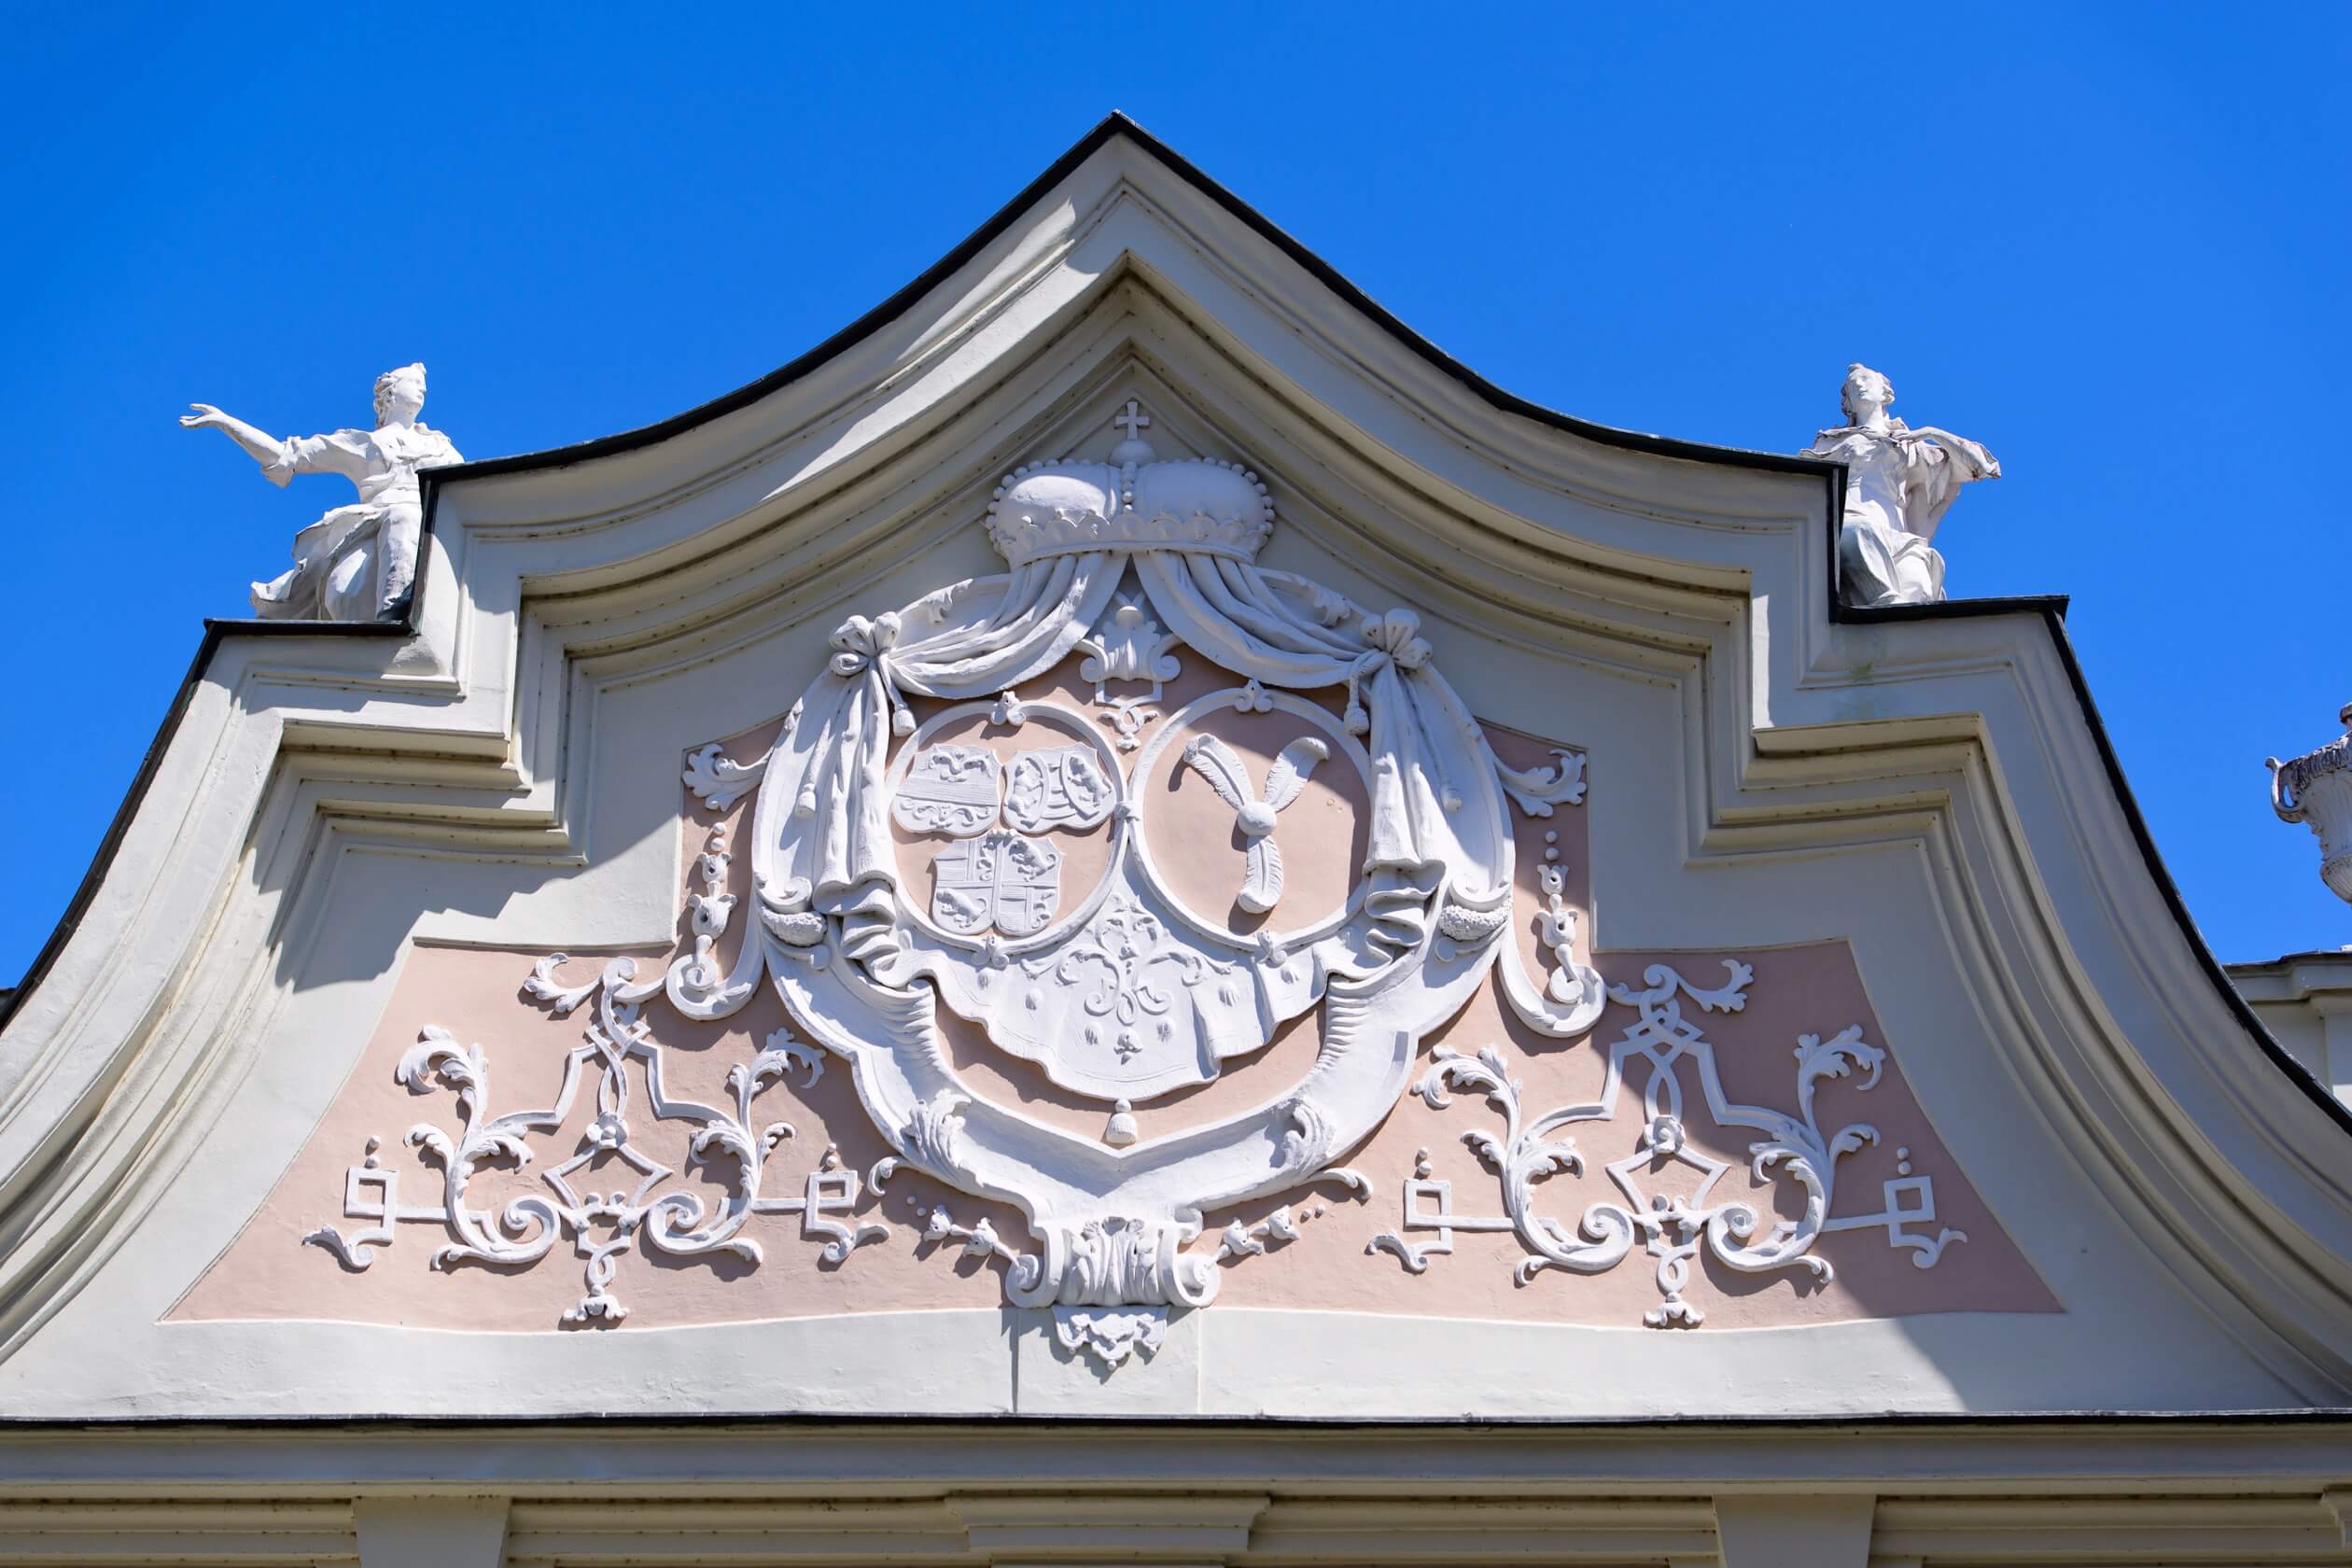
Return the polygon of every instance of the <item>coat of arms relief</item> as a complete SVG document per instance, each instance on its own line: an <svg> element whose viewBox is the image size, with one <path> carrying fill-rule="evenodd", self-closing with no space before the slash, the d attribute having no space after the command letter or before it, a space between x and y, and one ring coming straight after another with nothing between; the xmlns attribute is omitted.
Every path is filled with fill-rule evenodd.
<svg viewBox="0 0 2352 1568"><path fill-rule="evenodd" d="M309 1239L364 1269L400 1220L436 1221L453 1237L435 1267L532 1262L567 1239L589 1263L575 1322L615 1322L620 1255L632 1249L758 1260L746 1222L780 1212L835 1266L889 1237L863 1214L903 1171L1018 1213L1026 1237L948 1203L925 1203L917 1233L1001 1268L1005 1299L1051 1311L1062 1344L1111 1365L1152 1352L1172 1310L1208 1307L1223 1269L1292 1239L1321 1199L1209 1234L1205 1214L1292 1192L1403 1202L1365 1249L1417 1275L1459 1230L1509 1230L1540 1270L1597 1273L1640 1248L1658 1262L1657 1326L1695 1326L1682 1284L1701 1250L1737 1270L1828 1266L1811 1250L1824 1232L1883 1227L1922 1267L1964 1238L1936 1225L1932 1183L1905 1168L1882 1212L1833 1201L1839 1160L1877 1138L1869 1125L1814 1125L1813 1085L1829 1078L1876 1075L1883 1053L1856 1029L1799 1046L1793 1111L1728 1100L1709 1046L1680 1003L1737 1009L1749 975L1709 988L1653 967L1643 986L1614 988L1584 961L1578 908L1556 833L1522 866L1527 826L1584 803L1584 758L1557 749L1547 762L1507 764L1440 668L1409 608L1360 606L1306 579L1259 567L1257 554L1277 523L1268 486L1238 462L1157 458L1130 403L1110 460L1029 464L1006 476L986 521L1007 570L850 617L763 756L730 760L715 746L695 753L687 787L707 808L749 801L748 828L710 833L690 898L691 947L657 974L622 959L574 980L559 955L541 963L529 988L594 1019L567 1060L554 1106L493 1115L482 1048L433 1030L407 1056L399 1080L456 1094L459 1133L420 1126L411 1138L445 1177L438 1204L402 1203L373 1151L346 1182L345 1215L376 1223L349 1233L324 1226ZM1566 1043L1591 1034L1612 1003L1640 1015L1612 1057L1604 1104L1524 1107L1501 1048L1465 1055L1423 1043L1491 984L1528 1039ZM1363 1170L1349 1156L1417 1089L1434 1108L1449 1090L1483 1095L1505 1126L1467 1139L1496 1177L1500 1213L1454 1208L1450 1185L1418 1171ZM780 1187L762 1175L789 1131L754 1103L776 1085L842 1067L889 1154L862 1170L831 1152ZM791 1020L736 1065L723 1104L665 1095L648 1008L720 1020L776 996ZM1286 1027L1312 1014L1315 1049L1294 1077L1239 1108L1148 1134L1139 1114L1257 1058ZM1777 1214L1729 1197L1710 1202L1720 1162L1702 1161L1682 1131L1684 1072L1715 1121L1761 1135L1750 1158L1795 1196ZM1575 1215L1546 1214L1537 1183L1584 1158L1561 1129L1573 1124L1624 1122L1620 1194ZM960 1029L1100 1117L1086 1130L1033 1114L967 1082L946 1043ZM575 1098L597 1102L582 1148L543 1170L550 1190L493 1208L468 1195L479 1167L530 1157L529 1137L562 1126ZM691 1160L732 1162L721 1195L665 1190L673 1167L642 1153L628 1123L641 1084L644 1113L691 1129ZM1675 1162L1716 1168L1693 1197L1651 1200L1640 1174ZM571 1174L593 1155L636 1172L627 1190L579 1191ZM748 857L748 896L730 891L729 867Z"/></svg>

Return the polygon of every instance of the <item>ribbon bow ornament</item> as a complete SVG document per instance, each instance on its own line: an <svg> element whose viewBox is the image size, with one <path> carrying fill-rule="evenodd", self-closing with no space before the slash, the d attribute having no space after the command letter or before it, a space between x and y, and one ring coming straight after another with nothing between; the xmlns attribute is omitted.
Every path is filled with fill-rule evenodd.
<svg viewBox="0 0 2352 1568"><path fill-rule="evenodd" d="M1189 741L1180 759L1198 771L1224 802L1236 809L1236 828L1247 840L1244 884L1236 901L1246 913L1265 914L1276 906L1283 889L1283 861L1271 836L1278 813L1299 796L1314 765L1329 757L1326 742L1309 735L1286 744L1269 767L1263 799L1256 795L1242 760L1219 738L1203 735Z"/></svg>
<svg viewBox="0 0 2352 1568"><path fill-rule="evenodd" d="M852 615L828 639L835 651L830 662L833 673L847 679L861 674L896 644L900 631L900 620L896 612L887 612L873 618Z"/></svg>
<svg viewBox="0 0 2352 1568"><path fill-rule="evenodd" d="M886 655L900 638L901 620L896 612L886 612L874 618L853 615L831 635L830 644L835 651L829 663L833 674L850 680L875 667L883 675L885 691L892 710L891 724L893 732L903 736L915 728L913 716L905 707L889 674Z"/></svg>
<svg viewBox="0 0 2352 1568"><path fill-rule="evenodd" d="M1419 636L1419 616L1409 609L1395 609L1383 615L1364 612L1358 630L1372 650L1353 661L1347 674L1348 704L1343 721L1350 735L1369 734L1371 723L1359 694L1360 683L1390 665L1401 671L1418 670L1427 664L1433 651L1428 642Z"/></svg>
<svg viewBox="0 0 2352 1568"><path fill-rule="evenodd" d="M1375 648L1385 653L1399 669L1410 671L1422 667L1431 657L1432 650L1428 642L1419 636L1419 617L1409 609L1396 609L1376 618L1367 612L1360 627L1365 639Z"/></svg>

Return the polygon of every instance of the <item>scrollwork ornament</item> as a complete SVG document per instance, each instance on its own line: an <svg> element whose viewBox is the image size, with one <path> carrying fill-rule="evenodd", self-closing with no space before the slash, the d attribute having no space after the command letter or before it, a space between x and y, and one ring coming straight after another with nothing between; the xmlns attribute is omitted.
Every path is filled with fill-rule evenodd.
<svg viewBox="0 0 2352 1568"><path fill-rule="evenodd" d="M620 1257L639 1244L672 1256L729 1255L757 1266L763 1246L742 1231L755 1214L795 1213L828 1264L842 1264L857 1247L886 1239L889 1227L868 1221L844 1222L861 1206L861 1185L829 1146L794 1198L765 1197L763 1186L769 1157L795 1130L786 1120L757 1123L753 1110L760 1096L797 1069L813 1084L823 1064L813 1049L779 1029L752 1058L733 1065L725 1081L732 1104L722 1108L672 1097L665 1087L662 1050L638 1015L638 1007L662 983L637 984L633 959L612 959L591 982L567 986L558 973L565 957L557 953L536 963L524 988L560 1016L595 999L595 1020L566 1057L556 1095L547 1107L490 1114L489 1060L483 1046L460 1044L446 1029L428 1025L397 1067L395 1080L416 1096L442 1089L455 1094L460 1127L455 1135L429 1121L412 1127L407 1141L442 1172L441 1201L432 1205L402 1205L394 1173L380 1167L372 1140L365 1161L346 1180L345 1215L379 1224L350 1238L329 1225L304 1236L356 1272L369 1268L400 1220L439 1223L452 1239L428 1260L436 1271L469 1262L517 1267L536 1264L567 1235L586 1260L583 1295L562 1318L567 1324L618 1323L629 1310L612 1290ZM486 1165L528 1166L539 1156L533 1139L565 1125L582 1085L593 1081L595 1111L569 1157L542 1172L547 1193L525 1193L493 1212L472 1205L469 1186ZM686 1164L732 1167L733 1176L716 1207L696 1191L662 1189L679 1170L650 1155L630 1124L635 1062L653 1122L687 1124ZM627 1185L603 1192L580 1186L577 1174L606 1155L631 1173Z"/></svg>
<svg viewBox="0 0 2352 1568"><path fill-rule="evenodd" d="M1825 1133L1816 1121L1814 1095L1822 1080L1859 1075L1862 1091L1877 1085L1886 1056L1854 1025L1827 1038L1805 1034L1796 1043L1796 1113L1730 1102L1720 1087L1713 1043L1681 1011L1686 998L1707 1013L1741 1010L1754 974L1750 965L1726 959L1727 981L1713 988L1696 986L1669 965L1649 966L1643 987L1611 987L1610 1000L1637 1009L1640 1017L1612 1047L1602 1099L1529 1116L1505 1052L1492 1045L1469 1057L1440 1046L1415 1089L1434 1110L1451 1105L1450 1090L1479 1093L1503 1119L1501 1133L1474 1128L1463 1141L1497 1177L1505 1213L1495 1216L1454 1212L1449 1183L1432 1179L1426 1161L1406 1188L1404 1227L1374 1237L1366 1251L1393 1253L1412 1274L1422 1272L1432 1254L1450 1253L1453 1231L1510 1230L1525 1251L1513 1271L1521 1286L1547 1269L1591 1275L1617 1267L1639 1243L1655 1261L1661 1305L1643 1315L1648 1327L1697 1327L1705 1314L1685 1296L1691 1264L1703 1246L1720 1264L1751 1274L1799 1267L1827 1283L1835 1270L1812 1249L1826 1231L1884 1227L1890 1244L1911 1250L1915 1267L1930 1268L1964 1232L1946 1228L1930 1238L1907 1227L1934 1218L1932 1180L1908 1174L1887 1184L1883 1212L1832 1217L1838 1160L1879 1140L1876 1127L1856 1122ZM1709 1201L1729 1167L1692 1147L1685 1127L1681 1063L1689 1062L1715 1123L1760 1132L1749 1148L1748 1169L1758 1182L1774 1177L1795 1183L1802 1197L1799 1217L1769 1222L1751 1201ZM1542 1211L1536 1189L1548 1176L1584 1173L1587 1158L1566 1128L1614 1122L1630 1066L1646 1069L1631 1154L1603 1168L1623 1198L1593 1201L1573 1226ZM1697 1170L1700 1183L1690 1197L1647 1192L1645 1176L1662 1161ZM1435 1243L1408 1235L1435 1231Z"/></svg>
<svg viewBox="0 0 2352 1568"><path fill-rule="evenodd" d="M726 758L719 745L704 746L689 754L687 766L680 777L707 810L725 811L754 788L765 768L765 757L746 763ZM793 720L787 718L788 728ZM792 716L797 717L797 704Z"/></svg>

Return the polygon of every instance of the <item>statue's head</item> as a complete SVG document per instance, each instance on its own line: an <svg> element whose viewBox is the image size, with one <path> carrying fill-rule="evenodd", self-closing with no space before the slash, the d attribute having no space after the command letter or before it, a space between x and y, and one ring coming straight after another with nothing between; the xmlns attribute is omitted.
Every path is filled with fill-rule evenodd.
<svg viewBox="0 0 2352 1568"><path fill-rule="evenodd" d="M1889 407L1896 399L1890 381L1882 373L1857 362L1850 365L1841 387L1841 410L1850 424L1861 424L1874 412Z"/></svg>
<svg viewBox="0 0 2352 1568"><path fill-rule="evenodd" d="M426 397L426 371L422 363L413 363L384 372L374 383L374 406L378 425L393 421L413 421L421 412Z"/></svg>

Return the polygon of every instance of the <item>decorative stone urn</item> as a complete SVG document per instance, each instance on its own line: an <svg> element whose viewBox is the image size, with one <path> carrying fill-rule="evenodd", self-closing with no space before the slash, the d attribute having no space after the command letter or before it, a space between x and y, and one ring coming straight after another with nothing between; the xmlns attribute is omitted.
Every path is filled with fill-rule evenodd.
<svg viewBox="0 0 2352 1568"><path fill-rule="evenodd" d="M2346 727L2346 735L2311 752L2283 763L2275 758L2265 760L2272 772L2272 800L2275 811L2284 821L2307 823L2319 840L2322 858L2320 876L2338 896L2352 903L2352 705L2346 705L2338 715Z"/></svg>

